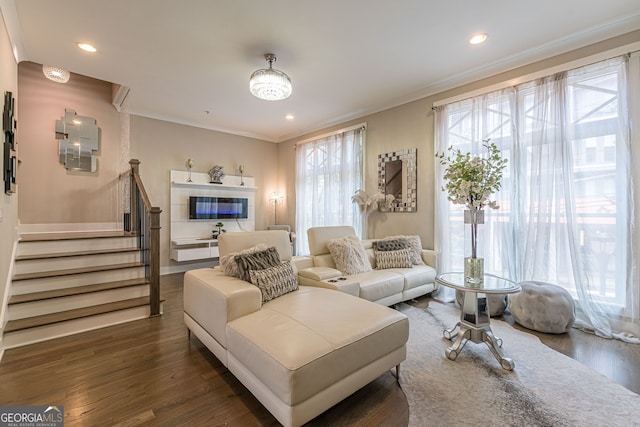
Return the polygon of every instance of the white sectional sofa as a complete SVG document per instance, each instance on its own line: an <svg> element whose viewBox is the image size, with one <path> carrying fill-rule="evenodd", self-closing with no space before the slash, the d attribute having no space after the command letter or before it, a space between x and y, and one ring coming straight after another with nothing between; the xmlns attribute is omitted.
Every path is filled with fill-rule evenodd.
<svg viewBox="0 0 640 427"><path fill-rule="evenodd" d="M307 230L310 253L310 257L298 257L296 264L298 270L299 284L304 285L336 289L382 305L388 306L433 292L438 287L435 282L436 272L436 251L419 248L417 252L422 264L401 268L392 268L378 269L376 263L376 256L373 246L379 239L361 240L362 245L371 266L371 270L353 274L346 274L338 269L329 248L330 242L350 236L356 238L355 230L349 226L331 226L329 227L315 227ZM415 236L410 236L415 241L419 242L419 238ZM409 236L395 236L396 238Z"/></svg>
<svg viewBox="0 0 640 427"><path fill-rule="evenodd" d="M307 422L394 367L399 373L399 365L406 357L406 343L408 339L408 318L397 311L342 292L316 287L304 286L264 303L263 294L257 286L238 278L226 276L220 267L187 271L184 277L184 321L188 328L251 392L284 426L298 426ZM290 236L284 231L259 231L243 233L226 233L219 237L220 258L261 243L276 247L281 260L286 262L291 260Z"/></svg>

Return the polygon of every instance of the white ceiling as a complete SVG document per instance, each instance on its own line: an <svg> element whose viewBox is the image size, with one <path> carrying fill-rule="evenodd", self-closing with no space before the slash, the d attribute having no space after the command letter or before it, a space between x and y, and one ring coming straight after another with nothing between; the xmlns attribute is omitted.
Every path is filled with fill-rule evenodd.
<svg viewBox="0 0 640 427"><path fill-rule="evenodd" d="M59 66L76 73L131 87L129 111L134 114L244 135L276 142L433 94L484 77L640 28L640 0L322 0L0 0L0 5L19 59ZM267 67L263 54L273 52L279 57L275 67L289 74L293 85L292 97L283 101L262 101L249 94L247 81L254 70ZM475 32L488 32L489 38L484 45L472 46L466 41ZM88 55L74 45L82 40L96 45L98 53ZM295 116L295 120L285 120L287 113Z"/></svg>

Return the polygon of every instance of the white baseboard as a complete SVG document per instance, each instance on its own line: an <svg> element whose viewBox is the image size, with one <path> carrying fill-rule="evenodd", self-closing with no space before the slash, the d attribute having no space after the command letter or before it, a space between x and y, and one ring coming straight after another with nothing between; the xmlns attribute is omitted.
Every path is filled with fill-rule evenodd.
<svg viewBox="0 0 640 427"><path fill-rule="evenodd" d="M49 224L20 224L18 227L19 234L42 233L79 232L111 231L123 230L123 224L118 222L114 222L110 223L71 223Z"/></svg>

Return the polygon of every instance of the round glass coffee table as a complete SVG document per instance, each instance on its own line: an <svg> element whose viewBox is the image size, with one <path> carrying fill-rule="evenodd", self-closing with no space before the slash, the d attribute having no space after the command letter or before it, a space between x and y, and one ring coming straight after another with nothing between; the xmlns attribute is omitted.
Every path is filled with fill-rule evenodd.
<svg viewBox="0 0 640 427"><path fill-rule="evenodd" d="M505 357L502 351L502 339L495 337L491 329L487 294L506 294L520 291L520 286L510 280L486 273L482 282L474 284L465 283L464 273L459 272L441 273L436 278L436 282L444 286L462 291L464 295L463 303L461 310L460 320L451 330L446 330L442 333L446 339L453 341L452 345L447 348L445 354L451 360L455 360L468 340L476 343L485 343L504 369L513 371L515 364L512 359Z"/></svg>

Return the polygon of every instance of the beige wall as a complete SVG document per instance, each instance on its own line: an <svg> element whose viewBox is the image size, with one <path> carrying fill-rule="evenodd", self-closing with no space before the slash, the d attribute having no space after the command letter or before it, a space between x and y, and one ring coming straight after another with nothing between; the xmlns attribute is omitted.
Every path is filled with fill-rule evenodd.
<svg viewBox="0 0 640 427"><path fill-rule="evenodd" d="M170 170L185 170L186 160L191 157L194 161L193 171L206 173L216 164L223 165L226 175L238 175L237 169L239 164L245 165L245 176L254 177L257 189L255 196L255 227L258 231L273 222L273 209L268 200L268 195L277 190L278 172L278 149L276 144L260 140L132 115L130 122L131 158L140 159L140 173L152 204L161 208L161 264L163 274L171 269L176 271L188 264L179 263L169 260L170 228Z"/></svg>
<svg viewBox="0 0 640 427"><path fill-rule="evenodd" d="M510 82L534 73L640 41L640 30L631 33L497 75L432 96L305 135L279 144L279 162L282 166L279 172L281 183L286 190L287 209L286 216L282 215L282 223L295 224L295 142L300 141L354 124L367 122L366 146L366 164L365 191L370 194L377 190L377 156L387 152L416 147L418 160L418 194L417 198L418 208L417 213L387 213L373 212L369 218L369 227L368 234L371 238L397 234L420 234L424 247L434 248L434 196L435 192L434 169L434 122L431 108L434 102L456 96L504 82ZM295 229L298 234L307 231Z"/></svg>
<svg viewBox="0 0 640 427"><path fill-rule="evenodd" d="M0 227L0 306L3 310L6 306L4 298L10 282L10 266L14 244L16 240L16 235L18 204L18 194L8 195L4 194L4 181L2 181L2 194L0 197L0 208L1 214ZM13 55L3 18L0 22L0 87L2 95L2 104L4 101L4 91L11 91L17 100L17 65ZM0 315L0 358L2 354L2 331L4 320L3 315ZM3 160L0 160L0 164L4 168ZM15 136L19 142L19 133ZM17 120L20 117L16 115ZM4 143L4 137L1 142Z"/></svg>
<svg viewBox="0 0 640 427"><path fill-rule="evenodd" d="M295 142L345 127L365 122L367 123L365 154L365 191L370 194L377 191L378 176L377 165L378 155L402 149L417 148L418 181L417 196L418 211L413 213L389 213L373 212L368 219L369 227L368 234L370 238L401 234L419 234L425 247L432 247L434 227L432 203L434 199L433 186L433 121L431 115L431 104L427 98L416 101L316 132L279 144L279 162L283 167L280 172L281 180L285 183L287 204L286 217L282 214L282 223L295 224ZM303 233L307 231L295 229L297 233Z"/></svg>
<svg viewBox="0 0 640 427"><path fill-rule="evenodd" d="M131 115L129 119L129 139L125 139L127 121L115 109L111 103L113 84L74 74L66 85L48 81L43 75L39 64L24 62L18 65L18 82L20 90L19 118L19 157L21 162L17 179L19 186L18 208L22 230L37 231L40 224L52 226L60 230L79 229L84 224L93 229L101 225L116 225L122 221L122 188L120 184L120 173L126 171L129 158L140 159L141 175L152 204L162 209L161 252L161 266L165 272L179 264L169 260L170 234L170 186L169 173L171 169L184 170L186 158L194 158L196 172L206 172L215 164L224 165L226 174L236 174L238 164L245 164L245 175L256 177L256 229L264 229L272 220L272 207L268 201L268 194L278 190L278 167L277 146L269 142L152 119ZM65 108L73 109L80 115L96 118L100 131L100 147L97 173L68 171L58 161L58 145L54 135L56 120L63 116Z"/></svg>
<svg viewBox="0 0 640 427"><path fill-rule="evenodd" d="M120 115L111 104L112 84L73 73L67 84L56 83L44 78L41 65L29 62L21 62L18 67L18 85L20 93L20 102L18 108L19 155L20 165L17 177L19 188L19 217L22 224L53 224L112 223L120 221L118 178L121 167L120 132ZM58 142L55 138L55 122L64 115L65 109L75 110L78 115L96 118L100 133L100 149L97 156L97 173L68 171L58 160Z"/></svg>
<svg viewBox="0 0 640 427"><path fill-rule="evenodd" d="M278 223L295 225L295 142L350 125L367 122L365 189L369 194L377 190L377 155L391 151L416 147L418 151L418 211L414 213L373 213L369 219L369 236L376 237L394 234L420 234L425 247L434 247L434 187L433 118L431 107L435 101L513 79L640 40L640 30L602 43L552 58L442 93L344 123L277 144L255 139L136 116L130 117L130 151L120 148L120 117L111 104L111 84L73 74L71 84L61 85L45 80L38 65L27 63L20 64L18 116L20 121L18 128L19 156L22 161L18 172L19 216L23 223L63 223L120 221L120 194L117 183L124 159L137 158L141 161L141 175L153 204L163 209L161 239L161 261L164 272L185 267L169 260L170 226L170 197L169 174L170 169L184 170L186 158L193 158L195 162L194 172L206 172L215 164L222 164L228 174L234 174L239 163L245 165L246 175L256 177L256 229L263 229L273 221L273 205L269 204L268 195L276 190L285 194L284 204L278 205ZM53 136L55 120L63 114L65 108L74 108L79 114L95 117L102 131L102 142L98 174L69 173L58 163L57 144ZM4 233L8 221L10 229L15 222L16 196L3 196L4 222L0 224ZM84 208L87 199L96 203L97 208ZM12 77L9 70L1 76L3 83ZM4 60L1 66L10 68L10 61Z"/></svg>

